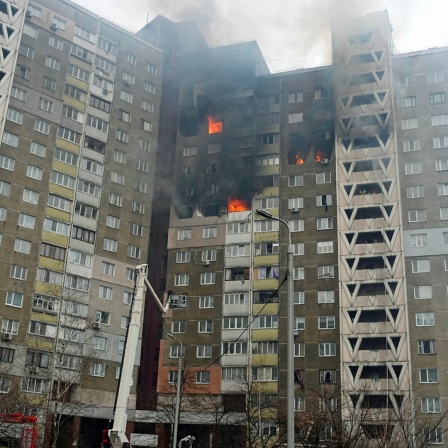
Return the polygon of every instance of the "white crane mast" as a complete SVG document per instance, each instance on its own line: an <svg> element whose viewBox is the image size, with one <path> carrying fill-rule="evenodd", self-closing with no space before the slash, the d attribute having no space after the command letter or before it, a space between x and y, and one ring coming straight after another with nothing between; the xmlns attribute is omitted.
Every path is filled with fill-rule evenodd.
<svg viewBox="0 0 448 448"><path fill-rule="evenodd" d="M108 433L110 442L114 448L125 448L131 445L125 433L126 431L128 402L133 379L132 381L134 367L143 312L143 302L145 294L145 286L148 288L162 313L166 313L171 308L186 308L188 305L188 296L174 296L173 292L169 290L167 301L164 306L162 302L158 297L147 278L148 264L144 264L136 266L136 279L135 294L133 300L130 320L128 328L121 373L114 412L114 419L113 426Z"/></svg>

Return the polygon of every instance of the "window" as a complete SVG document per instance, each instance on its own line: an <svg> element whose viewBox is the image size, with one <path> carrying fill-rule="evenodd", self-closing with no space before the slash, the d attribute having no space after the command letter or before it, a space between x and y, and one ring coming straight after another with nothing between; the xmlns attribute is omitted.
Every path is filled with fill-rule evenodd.
<svg viewBox="0 0 448 448"><path fill-rule="evenodd" d="M410 239L410 243L411 247L420 247L427 246L427 234L416 234L412 235L411 233Z"/></svg>
<svg viewBox="0 0 448 448"><path fill-rule="evenodd" d="M55 159L67 164L74 166L77 166L78 162L78 155L74 153L64 150L60 148L56 148L54 153Z"/></svg>
<svg viewBox="0 0 448 448"><path fill-rule="evenodd" d="M31 242L17 238L15 239L14 250L16 252L26 254L30 254L31 250Z"/></svg>
<svg viewBox="0 0 448 448"><path fill-rule="evenodd" d="M426 312L424 313L416 313L416 325L419 326L434 326L434 313L430 312Z"/></svg>
<svg viewBox="0 0 448 448"><path fill-rule="evenodd" d="M16 99L23 102L26 102L27 96L27 91L22 89L15 86L13 86L11 92L11 96Z"/></svg>
<svg viewBox="0 0 448 448"><path fill-rule="evenodd" d="M56 89L56 81L50 78L46 77L44 77L43 80L43 84L42 86L46 89L53 91L57 90Z"/></svg>
<svg viewBox="0 0 448 448"><path fill-rule="evenodd" d="M125 85L134 85L135 83L135 76L131 74L124 72L122 74L122 79Z"/></svg>
<svg viewBox="0 0 448 448"><path fill-rule="evenodd" d="M420 383L438 383L439 381L438 374L438 370L435 368L427 368L425 369L419 369L420 381Z"/></svg>
<svg viewBox="0 0 448 448"><path fill-rule="evenodd" d="M191 229L178 229L177 236L177 240L179 241L186 240L190 240L191 238Z"/></svg>
<svg viewBox="0 0 448 448"><path fill-rule="evenodd" d="M435 354L437 353L436 348L436 340L419 340L418 343L418 354Z"/></svg>
<svg viewBox="0 0 448 448"><path fill-rule="evenodd" d="M422 163L419 163L415 162L413 163L405 163L404 168L405 166L405 175L421 174L422 172Z"/></svg>
<svg viewBox="0 0 448 448"><path fill-rule="evenodd" d="M252 376L253 381L277 381L278 379L278 368L276 367L272 367L268 366L270 367L253 367L251 368Z"/></svg>
<svg viewBox="0 0 448 448"><path fill-rule="evenodd" d="M448 123L448 114L441 114L439 115L432 115L431 118L431 125L434 127L438 126L447 125Z"/></svg>
<svg viewBox="0 0 448 448"><path fill-rule="evenodd" d="M443 136L445 137L434 137L433 140L433 148L436 149L447 148L448 146L448 136Z"/></svg>
<svg viewBox="0 0 448 448"><path fill-rule="evenodd" d="M142 119L140 121L140 129L141 129L147 132L152 132L152 123L149 122Z"/></svg>
<svg viewBox="0 0 448 448"><path fill-rule="evenodd" d="M28 68L18 65L16 65L15 73L16 75L17 76L26 80L29 80L30 78L30 71Z"/></svg>
<svg viewBox="0 0 448 448"><path fill-rule="evenodd" d="M96 129L102 132L107 132L109 123L96 117L91 115L87 115L86 125Z"/></svg>
<svg viewBox="0 0 448 448"><path fill-rule="evenodd" d="M4 143L10 146L16 147L17 149L19 142L19 136L12 134L8 132L4 132L3 135L2 139L2 143Z"/></svg>
<svg viewBox="0 0 448 448"><path fill-rule="evenodd" d="M153 84L147 81L144 81L144 90L152 94L155 94L156 92L156 86Z"/></svg>
<svg viewBox="0 0 448 448"><path fill-rule="evenodd" d="M111 103L106 101L101 98L94 95L90 95L89 100L89 105L93 107L103 111L107 113L110 113L111 109ZM97 127L95 126L91 125L93 126L91 127Z"/></svg>
<svg viewBox="0 0 448 448"><path fill-rule="evenodd" d="M408 118L406 119L402 119L401 122L402 130L418 129L418 119L416 118Z"/></svg>
<svg viewBox="0 0 448 448"><path fill-rule="evenodd" d="M328 290L326 291L318 291L318 303L321 304L330 303L334 303L335 301L335 296L334 291Z"/></svg>
<svg viewBox="0 0 448 448"><path fill-rule="evenodd" d="M67 174L53 170L50 174L50 181L57 184L67 188L73 189L75 185L76 178Z"/></svg>
<svg viewBox="0 0 448 448"><path fill-rule="evenodd" d="M175 286L188 286L189 284L189 274L176 274L175 277Z"/></svg>
<svg viewBox="0 0 448 448"><path fill-rule="evenodd" d="M38 204L39 197L39 193L35 191L34 191L26 189L23 190L22 201L30 203L36 205ZM8 184L4 182L0 182L0 194L4 194L9 195L9 188L6 186L10 184Z"/></svg>
<svg viewBox="0 0 448 448"><path fill-rule="evenodd" d="M301 292L294 292L293 298L294 300L294 305L303 305L305 302L305 294L302 290Z"/></svg>
<svg viewBox="0 0 448 448"><path fill-rule="evenodd" d="M21 44L19 48L19 49L18 53L23 56L29 59L34 59L34 55L35 51L34 48Z"/></svg>
<svg viewBox="0 0 448 448"><path fill-rule="evenodd" d="M170 358L183 358L185 354L185 346L176 345L170 347Z"/></svg>
<svg viewBox="0 0 448 448"><path fill-rule="evenodd" d="M428 444L442 444L443 442L443 435L444 429L442 428L437 428L425 427L424 429L423 427L424 442Z"/></svg>
<svg viewBox="0 0 448 448"><path fill-rule="evenodd" d="M23 33L35 39L37 39L38 35L38 30L26 23L23 26Z"/></svg>
<svg viewBox="0 0 448 448"><path fill-rule="evenodd" d="M303 122L303 112L299 112L297 113L290 113L288 116L288 123L293 124L291 123L296 123Z"/></svg>
<svg viewBox="0 0 448 448"><path fill-rule="evenodd" d="M101 285L99 287L99 298L107 300L112 300L112 288Z"/></svg>
<svg viewBox="0 0 448 448"><path fill-rule="evenodd" d="M103 261L102 264L102 273L106 275L113 276L115 275L115 264L109 262Z"/></svg>
<svg viewBox="0 0 448 448"><path fill-rule="evenodd" d="M305 343L294 343L294 357L304 357L305 355Z"/></svg>
<svg viewBox="0 0 448 448"><path fill-rule="evenodd" d="M96 55L95 62L97 67L104 71L113 74L115 73L116 65L111 61L107 59L100 56Z"/></svg>
<svg viewBox="0 0 448 448"><path fill-rule="evenodd" d="M142 100L142 104L141 108L145 111L152 113L154 112L154 104L148 101L144 100Z"/></svg>
<svg viewBox="0 0 448 448"><path fill-rule="evenodd" d="M55 336L56 338L57 328L55 325L51 325L43 322L33 321L34 320L30 321L29 329L29 333L41 336L50 337L54 338Z"/></svg>
<svg viewBox="0 0 448 448"><path fill-rule="evenodd" d="M336 383L336 371L334 370L320 370L319 373L319 380L320 384Z"/></svg>
<svg viewBox="0 0 448 448"><path fill-rule="evenodd" d="M428 84L443 82L444 80L444 75L443 71L439 72L432 72L427 74L427 78Z"/></svg>
<svg viewBox="0 0 448 448"><path fill-rule="evenodd" d="M93 256L73 249L70 249L68 259L68 261L74 264L87 267L91 267L92 263ZM65 253L65 249L59 248L57 249L64 250L64 254ZM42 244L47 244L42 242L41 246L42 248ZM56 245L52 247L56 248ZM62 260L64 259L63 257Z"/></svg>
<svg viewBox="0 0 448 448"><path fill-rule="evenodd" d="M196 383L199 384L209 384L210 382L210 372L208 371L198 371L196 374Z"/></svg>
<svg viewBox="0 0 448 448"><path fill-rule="evenodd" d="M82 157L80 166L81 168L82 169L101 176L103 173L104 165L91 159L86 158Z"/></svg>
<svg viewBox="0 0 448 448"><path fill-rule="evenodd" d="M48 56L47 55L45 62L45 66L46 66L57 71L61 70L60 69L60 61L52 57Z"/></svg>
<svg viewBox="0 0 448 448"><path fill-rule="evenodd" d="M265 232L278 231L279 229L279 222L274 220L264 220L260 221L256 221L254 222L255 228L255 232Z"/></svg>
<svg viewBox="0 0 448 448"><path fill-rule="evenodd" d="M319 343L319 357L325 357L336 356L336 343Z"/></svg>
<svg viewBox="0 0 448 448"><path fill-rule="evenodd" d="M215 284L215 273L201 273L200 280L200 284L203 285Z"/></svg>
<svg viewBox="0 0 448 448"><path fill-rule="evenodd" d="M137 181L134 181L134 190L142 193L146 193L147 187L147 183L139 180L135 180Z"/></svg>
<svg viewBox="0 0 448 448"><path fill-rule="evenodd" d="M125 175L121 173L115 171L111 171L111 182L121 185L124 185L125 179Z"/></svg>
<svg viewBox="0 0 448 448"><path fill-rule="evenodd" d="M296 175L292 176L289 176L288 179L288 187L303 186L303 184L304 180L303 175Z"/></svg>
<svg viewBox="0 0 448 448"><path fill-rule="evenodd" d="M278 315L258 315L254 320L252 324L254 329L273 328L278 328Z"/></svg>
<svg viewBox="0 0 448 448"><path fill-rule="evenodd" d="M5 304L11 306L21 308L22 306L23 298L23 294L21 293L11 291L7 291L6 295L6 299Z"/></svg>
<svg viewBox="0 0 448 448"><path fill-rule="evenodd" d="M222 355L236 355L247 354L247 342L223 342L222 345Z"/></svg>
<svg viewBox="0 0 448 448"><path fill-rule="evenodd" d="M24 227L32 229L34 229L35 223L35 217L33 216L22 213L19 216L18 225Z"/></svg>
<svg viewBox="0 0 448 448"><path fill-rule="evenodd" d="M429 94L429 99L430 105L433 105L442 104L446 102L445 93L443 92L439 92L441 93L433 93Z"/></svg>
<svg viewBox="0 0 448 448"><path fill-rule="evenodd" d="M315 92L315 99L329 98L329 90L326 88L322 88L320 89L316 89Z"/></svg>
<svg viewBox="0 0 448 448"><path fill-rule="evenodd" d="M213 308L214 306L214 297L210 296L200 296L199 299L199 307L200 309Z"/></svg>
<svg viewBox="0 0 448 448"><path fill-rule="evenodd" d="M224 304L227 305L244 305L249 303L249 294L244 292L237 292L235 293L225 293L224 296ZM257 303L264 303L267 301L261 302L260 301ZM269 300L270 296L270 294L268 298Z"/></svg>
<svg viewBox="0 0 448 448"><path fill-rule="evenodd" d="M15 349L11 349L3 347L0 347L0 362L2 362L13 363L14 359L15 351ZM3 389L0 384L0 391L3 391Z"/></svg>
<svg viewBox="0 0 448 448"><path fill-rule="evenodd" d="M173 321L171 326L172 330L171 329L172 333L185 333L186 331L186 325L187 325L186 321L182 320L184 321Z"/></svg>
<svg viewBox="0 0 448 448"><path fill-rule="evenodd" d="M127 143L129 142L129 134L126 132L122 130L117 129L116 132L116 139L122 142Z"/></svg>
<svg viewBox="0 0 448 448"><path fill-rule="evenodd" d="M442 184L438 184L438 195L441 196L448 195L448 183L444 183Z"/></svg>
<svg viewBox="0 0 448 448"><path fill-rule="evenodd" d="M16 264L12 264L10 269L9 272L9 276L18 280L26 280L27 272L28 274L28 270L29 269L24 266L20 266Z"/></svg>
<svg viewBox="0 0 448 448"><path fill-rule="evenodd" d="M143 215L145 212L145 208L144 204L141 203L136 201L133 201L132 204L132 212L137 213Z"/></svg>
<svg viewBox="0 0 448 448"><path fill-rule="evenodd" d="M21 125L23 120L23 113L20 112L14 109L9 108L8 107L6 119L10 121Z"/></svg>
<svg viewBox="0 0 448 448"><path fill-rule="evenodd" d="M0 181L0 194L3 195L8 196L10 193L11 184L7 182L3 181ZM30 192L30 190L26 190L25 188L24 193L26 191ZM29 202L34 203L30 200L28 201L25 202ZM25 198L25 193L24 196ZM28 197L27 195L26 197ZM24 198L23 200L25 200Z"/></svg>
<svg viewBox="0 0 448 448"><path fill-rule="evenodd" d="M49 218L45 218L44 225L44 229L49 231L50 232L58 233L62 235L68 236L70 232L70 224L64 222Z"/></svg>
<svg viewBox="0 0 448 448"><path fill-rule="evenodd" d="M305 272L304 267L295 267L293 270L293 279L296 280L304 280L304 278Z"/></svg>
<svg viewBox="0 0 448 448"><path fill-rule="evenodd" d="M289 198L288 201L288 209L293 211L299 209L303 208L304 204L304 202L303 198L299 197L295 197L297 198ZM259 208L265 208L263 207L256 207Z"/></svg>
<svg viewBox="0 0 448 448"><path fill-rule="evenodd" d="M103 243L103 248L104 250L113 252L117 252L118 244L119 243L115 240L107 238L104 238Z"/></svg>
<svg viewBox="0 0 448 448"><path fill-rule="evenodd" d="M38 18L40 18L42 10L38 7L30 4L27 8L27 12L30 16Z"/></svg>
<svg viewBox="0 0 448 448"><path fill-rule="evenodd" d="M329 253L333 253L333 241L325 241L321 242L318 242L317 245L317 253L320 254Z"/></svg>
<svg viewBox="0 0 448 448"><path fill-rule="evenodd" d="M299 256L304 255L304 243L294 243L290 246L292 246L292 251L294 256Z"/></svg>
<svg viewBox="0 0 448 448"><path fill-rule="evenodd" d="M303 92L293 92L295 93L290 93L288 96L288 102L291 103L302 102L303 100Z"/></svg>
<svg viewBox="0 0 448 448"><path fill-rule="evenodd" d="M417 299L432 299L433 296L432 291L432 286L414 286L414 298Z"/></svg>
<svg viewBox="0 0 448 448"><path fill-rule="evenodd" d="M141 255L141 248L133 245L128 245L127 248L127 256L132 258L139 259L140 259Z"/></svg>
<svg viewBox="0 0 448 448"><path fill-rule="evenodd" d="M111 228L118 229L120 228L120 218L115 217L110 215L107 215L106 218L106 226Z"/></svg>
<svg viewBox="0 0 448 448"><path fill-rule="evenodd" d="M418 210L409 210L408 214L408 218L409 222L419 222L426 221L426 210L422 209Z"/></svg>
<svg viewBox="0 0 448 448"><path fill-rule="evenodd" d="M147 62L145 67L145 71L150 74L154 76L157 76L157 67L154 65L148 62Z"/></svg>
<svg viewBox="0 0 448 448"><path fill-rule="evenodd" d="M334 278L334 266L332 265L327 265L325 266L318 266L318 279L329 278Z"/></svg>
<svg viewBox="0 0 448 448"><path fill-rule="evenodd" d="M97 362L90 364L90 374L91 376L100 377L104 377L105 375L105 364Z"/></svg>
<svg viewBox="0 0 448 448"><path fill-rule="evenodd" d="M304 231L304 220L296 220L292 221L288 221L290 222L288 224L291 232L297 232Z"/></svg>
<svg viewBox="0 0 448 448"><path fill-rule="evenodd" d="M295 317L294 320L294 329L302 331L305 330L305 318L303 317Z"/></svg>
<svg viewBox="0 0 448 448"><path fill-rule="evenodd" d="M200 320L198 323L198 333L212 333L213 331L213 321L209 320Z"/></svg>
<svg viewBox="0 0 448 448"><path fill-rule="evenodd" d="M114 193L110 193L109 196L109 204L119 207L123 206L122 205L122 196L119 195Z"/></svg>
<svg viewBox="0 0 448 448"><path fill-rule="evenodd" d="M335 329L335 316L320 316L318 319L318 328L321 329Z"/></svg>
<svg viewBox="0 0 448 448"><path fill-rule="evenodd" d="M59 127L58 130L57 136L62 139L65 140L69 141L73 143L78 144L80 143L81 134L69 128L63 127Z"/></svg>
<svg viewBox="0 0 448 448"><path fill-rule="evenodd" d="M415 198L424 197L424 186L422 185L418 185L420 186L410 186L406 188L407 199L408 198Z"/></svg>
<svg viewBox="0 0 448 448"><path fill-rule="evenodd" d="M408 97L402 98L400 100L400 108L412 108L416 106L416 97L414 96L410 96L412 97Z"/></svg>
<svg viewBox="0 0 448 448"><path fill-rule="evenodd" d="M79 88L67 83L65 86L64 90L64 94L76 100L83 102L85 102L86 96L86 92L82 90Z"/></svg>
<svg viewBox="0 0 448 448"><path fill-rule="evenodd" d="M279 165L279 155L277 154L272 154L270 155L260 156L256 158L256 165L259 166L274 166Z"/></svg>
<svg viewBox="0 0 448 448"><path fill-rule="evenodd" d="M413 273L417 273L430 272L430 264L429 260L413 260L412 263L412 271Z"/></svg>
<svg viewBox="0 0 448 448"><path fill-rule="evenodd" d="M74 275L67 275L66 278L65 285L67 288L75 290L84 292L88 292L90 287L90 280L86 278Z"/></svg>
<svg viewBox="0 0 448 448"><path fill-rule="evenodd" d="M437 171L447 171L448 169L448 159L444 159L446 160L437 160L435 163L436 172Z"/></svg>
<svg viewBox="0 0 448 448"><path fill-rule="evenodd" d="M97 218L98 213L98 209L89 205L78 202L76 202L75 209L75 214L89 219L93 219L96 220Z"/></svg>
<svg viewBox="0 0 448 448"><path fill-rule="evenodd" d="M26 172L26 176L37 180L42 180L43 169L42 171L42 169L35 166L29 165L28 164Z"/></svg>
<svg viewBox="0 0 448 448"><path fill-rule="evenodd" d="M331 217L329 218L317 218L316 222L317 228L317 230L333 229L333 222Z"/></svg>
<svg viewBox="0 0 448 448"><path fill-rule="evenodd" d="M133 94L126 92L122 90L120 93L120 99L128 103L132 104L133 102Z"/></svg>
<svg viewBox="0 0 448 448"><path fill-rule="evenodd" d="M223 329L243 329L247 327L248 323L248 317L246 316L227 316L223 317Z"/></svg>
<svg viewBox="0 0 448 448"><path fill-rule="evenodd" d="M440 413L441 411L440 399L438 398L423 398L421 399L422 409L422 413Z"/></svg>
<svg viewBox="0 0 448 448"><path fill-rule="evenodd" d="M204 228L203 229L203 238L215 238L217 235L217 228L215 227L206 227Z"/></svg>
<svg viewBox="0 0 448 448"><path fill-rule="evenodd" d="M49 380L45 379L35 378L31 378L23 377L22 380L21 389L23 392L41 394L46 394L49 389Z"/></svg>
<svg viewBox="0 0 448 448"><path fill-rule="evenodd" d="M59 39L52 35L49 38L49 46L50 46L57 49L57 50L62 51L64 46L64 44L63 40Z"/></svg>
<svg viewBox="0 0 448 448"><path fill-rule="evenodd" d="M14 171L15 163L15 159L9 158L10 157L0 155L0 168L2 168L10 171Z"/></svg>
<svg viewBox="0 0 448 448"><path fill-rule="evenodd" d="M219 142L215 142L213 143L209 143L207 147L207 152L208 154L219 153L221 152L221 143Z"/></svg>
<svg viewBox="0 0 448 448"><path fill-rule="evenodd" d="M40 157L45 157L46 153L46 146L39 144L35 142L32 142L30 152Z"/></svg>
<svg viewBox="0 0 448 448"><path fill-rule="evenodd" d="M198 345L197 348L197 355L196 353L197 358L211 358L212 354L212 346L210 345Z"/></svg>
<svg viewBox="0 0 448 448"><path fill-rule="evenodd" d="M440 210L440 219L443 220L447 220L448 218L448 207L441 207Z"/></svg>
<svg viewBox="0 0 448 448"><path fill-rule="evenodd" d="M117 48L118 48L116 44L101 36L99 36L98 42L98 46L105 51L109 53L116 54L117 54Z"/></svg>
<svg viewBox="0 0 448 448"><path fill-rule="evenodd" d="M132 302L133 297L133 293L130 291L124 291L123 296L123 303L127 305L130 305ZM132 280L133 278L134 272L131 268Z"/></svg>
<svg viewBox="0 0 448 448"><path fill-rule="evenodd" d="M77 226L73 225L72 230L71 237L78 240L86 242L92 244L94 244L95 240L95 232L91 230L87 229Z"/></svg>
<svg viewBox="0 0 448 448"><path fill-rule="evenodd" d="M19 321L3 318L2 321L1 332L4 333L8 333L12 334L17 335L19 330Z"/></svg>

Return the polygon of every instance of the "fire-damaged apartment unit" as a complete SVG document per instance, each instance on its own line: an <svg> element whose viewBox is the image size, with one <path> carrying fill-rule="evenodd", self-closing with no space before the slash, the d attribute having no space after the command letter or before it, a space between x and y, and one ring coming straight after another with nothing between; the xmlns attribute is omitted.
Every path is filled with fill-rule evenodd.
<svg viewBox="0 0 448 448"><path fill-rule="evenodd" d="M135 445L167 447L172 445L179 357L182 365L178 438L195 437L193 447L268 447L285 443L287 384L287 258L289 235L294 259L294 394L297 444L301 446L373 446L420 447L446 443L448 379L446 324L448 253L448 77L448 48L395 55L387 11L332 23L333 65L271 74L255 41L210 49L194 22L175 23L158 16L134 36L67 0L0 0L2 26L0 67L0 232L2 289L0 359L0 423L14 411L38 416L37 441L56 446L96 447L112 413L133 290L134 266L148 262L150 281L160 298L168 289L189 297L189 308L173 309L161 316L152 299L146 299L141 339L131 396L128 429L146 436L130 438ZM288 224L260 216L259 208ZM0 435L1 442L18 436Z"/></svg>

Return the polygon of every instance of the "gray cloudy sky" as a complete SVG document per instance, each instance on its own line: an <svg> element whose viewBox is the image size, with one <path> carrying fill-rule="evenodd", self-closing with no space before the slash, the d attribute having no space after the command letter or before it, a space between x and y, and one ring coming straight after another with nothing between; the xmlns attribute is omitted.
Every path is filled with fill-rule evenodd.
<svg viewBox="0 0 448 448"><path fill-rule="evenodd" d="M309 67L330 63L330 44L329 23L332 18L349 16L354 17L371 12L387 9L391 20L395 45L398 52L402 52L448 45L448 34L446 22L448 11L448 2L443 0L246 0L125 0L75 0L76 3L134 33L158 15L162 15L173 21L195 20L210 45L215 46L253 40L257 41L272 72L276 72L298 68Z"/></svg>

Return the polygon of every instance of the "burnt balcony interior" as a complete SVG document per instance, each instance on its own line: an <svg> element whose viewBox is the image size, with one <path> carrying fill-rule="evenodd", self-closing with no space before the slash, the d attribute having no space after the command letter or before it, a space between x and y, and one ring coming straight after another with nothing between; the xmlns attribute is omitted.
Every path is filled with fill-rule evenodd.
<svg viewBox="0 0 448 448"><path fill-rule="evenodd" d="M228 281L242 281L249 280L250 278L250 268L248 267L238 267L234 268L226 268L225 271L225 280Z"/></svg>
<svg viewBox="0 0 448 448"><path fill-rule="evenodd" d="M355 394L350 396L354 406L357 406L360 399L362 400L361 404L361 408L366 409L381 409L394 408L394 403L389 395L381 394L376 395L372 394L366 394L362 398L360 394ZM403 400L403 396L394 394L393 396L399 408Z"/></svg>
<svg viewBox="0 0 448 448"><path fill-rule="evenodd" d="M384 241L384 237L382 233L383 232L376 231L372 231L374 232L359 232L356 238L355 244L368 244L383 243Z"/></svg>
<svg viewBox="0 0 448 448"><path fill-rule="evenodd" d="M386 268L385 259L381 256L376 256L372 257L363 257L359 258L356 268L358 270L363 270L382 269ZM351 268L354 266L356 259L354 258L347 258L346 261L349 267Z"/></svg>
<svg viewBox="0 0 448 448"><path fill-rule="evenodd" d="M254 291L253 294L253 303L256 304L274 303L278 303L279 299L278 291L272 290L264 290L260 291Z"/></svg>
<svg viewBox="0 0 448 448"><path fill-rule="evenodd" d="M379 183L377 182L373 182L375 183L368 183L360 184L356 185L354 193L356 196L361 195L373 195L377 194L382 193L381 187Z"/></svg>
<svg viewBox="0 0 448 448"><path fill-rule="evenodd" d="M399 378L403 369L403 365L386 364L388 365L356 365L348 366L353 379L355 379L361 369L360 379L371 379L376 380L393 378L392 372L398 378Z"/></svg>
<svg viewBox="0 0 448 448"><path fill-rule="evenodd" d="M388 315L385 310L381 309L365 309L367 310L362 310L359 316L358 323L384 323L389 321ZM399 310L396 308L389 308L389 312L395 322L398 315ZM357 310L352 310L347 312L352 322L354 322L357 314Z"/></svg>
<svg viewBox="0 0 448 448"><path fill-rule="evenodd" d="M322 164L327 163L331 159L334 148L332 137L333 137L333 132L327 129L326 130L310 129L308 134L292 133L289 136L289 148L287 156L289 165L316 164Z"/></svg>

